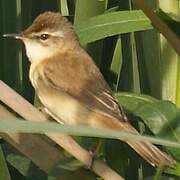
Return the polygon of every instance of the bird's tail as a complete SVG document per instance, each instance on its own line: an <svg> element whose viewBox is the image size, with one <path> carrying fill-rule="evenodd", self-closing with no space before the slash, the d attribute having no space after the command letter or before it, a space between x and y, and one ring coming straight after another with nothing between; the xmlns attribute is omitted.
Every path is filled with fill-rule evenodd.
<svg viewBox="0 0 180 180"><path fill-rule="evenodd" d="M174 160L169 156L163 152L155 146L153 144L146 142L139 142L127 141L127 145L128 144L143 158L152 165L155 166L161 166L159 165L168 166L173 166L175 164L175 160Z"/></svg>
<svg viewBox="0 0 180 180"><path fill-rule="evenodd" d="M158 166L162 165L167 166L173 166L176 162L175 160L165 153L163 152L158 148L154 145L148 142L144 142L128 140L125 142L132 147L139 155L152 165L154 166ZM138 131L127 122L125 122L118 120L114 118L107 117L101 118L103 117L96 114L97 116L96 120L90 125L94 124L96 128L108 128L112 129L117 130L139 134Z"/></svg>

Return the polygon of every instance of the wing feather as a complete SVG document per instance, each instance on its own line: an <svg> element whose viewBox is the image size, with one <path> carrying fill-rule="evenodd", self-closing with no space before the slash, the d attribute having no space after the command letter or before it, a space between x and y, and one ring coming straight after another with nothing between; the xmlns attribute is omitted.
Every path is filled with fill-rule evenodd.
<svg viewBox="0 0 180 180"><path fill-rule="evenodd" d="M92 60L85 51L81 50L80 52L71 51L64 53L56 55L56 58L47 59L46 63L44 63L43 73L46 81L51 87L67 93L82 103L90 108L93 108L107 114L115 117L122 120L122 119L127 120L119 105L116 100L112 95L112 93L108 85Z"/></svg>

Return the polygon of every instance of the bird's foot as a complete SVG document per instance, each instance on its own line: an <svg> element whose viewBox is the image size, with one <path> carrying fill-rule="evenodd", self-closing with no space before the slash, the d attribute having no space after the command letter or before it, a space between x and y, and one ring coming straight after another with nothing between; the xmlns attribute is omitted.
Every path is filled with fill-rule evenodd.
<svg viewBox="0 0 180 180"><path fill-rule="evenodd" d="M102 140L99 140L98 143L94 149L90 150L89 151L90 154L92 158L91 159L89 163L89 165L87 165L87 168L91 170L93 168L93 164L94 162L97 158L98 153L100 150L102 146L103 142Z"/></svg>

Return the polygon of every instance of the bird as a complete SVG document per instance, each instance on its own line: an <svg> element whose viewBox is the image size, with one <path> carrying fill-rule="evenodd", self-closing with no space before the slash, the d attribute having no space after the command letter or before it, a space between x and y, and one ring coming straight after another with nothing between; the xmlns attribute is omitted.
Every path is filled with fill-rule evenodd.
<svg viewBox="0 0 180 180"><path fill-rule="evenodd" d="M3 37L13 37L20 40L24 43L27 56L30 62L29 78L40 100L49 114L56 120L61 123L71 125L82 125L94 128L105 128L137 134L139 134L137 130L130 124L128 119L124 113L116 98L112 96L112 91L98 68L91 57L81 46L78 37L72 24L68 19L57 12L51 12L47 11L39 15L27 29L18 34L7 34ZM126 143L138 153L144 159L153 166L158 166L162 165L171 167L177 162L169 155L162 151L157 147L149 142L141 142L128 139Z"/></svg>

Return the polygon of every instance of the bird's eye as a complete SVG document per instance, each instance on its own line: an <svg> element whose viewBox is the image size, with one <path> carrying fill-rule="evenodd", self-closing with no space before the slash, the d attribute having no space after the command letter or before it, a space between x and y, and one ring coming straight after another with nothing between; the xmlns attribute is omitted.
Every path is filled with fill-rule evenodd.
<svg viewBox="0 0 180 180"><path fill-rule="evenodd" d="M49 35L47 34L41 34L40 37L41 41L42 39L43 41L48 39L49 37Z"/></svg>

